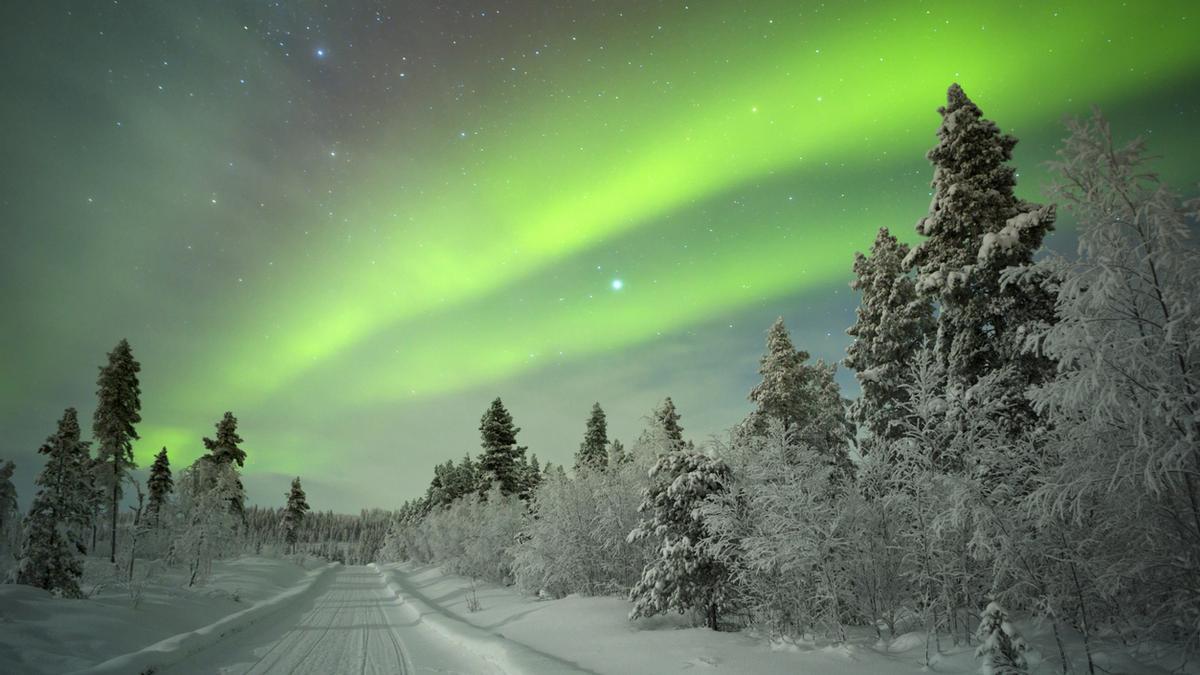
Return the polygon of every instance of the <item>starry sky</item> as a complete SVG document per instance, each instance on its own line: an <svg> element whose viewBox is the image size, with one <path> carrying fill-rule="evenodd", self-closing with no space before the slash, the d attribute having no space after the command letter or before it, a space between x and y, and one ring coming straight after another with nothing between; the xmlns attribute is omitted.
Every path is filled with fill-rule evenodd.
<svg viewBox="0 0 1200 675"><path fill-rule="evenodd" d="M782 314L800 347L827 361L842 358L856 300L847 286L852 259L884 225L908 240L928 206L931 169L923 154L932 144L947 86L957 80L989 116L1018 137L1019 194L1040 201L1063 117L1102 106L1120 136L1145 135L1161 158L1156 168L1180 189L1200 181L1200 44L1195 37L1200 14L1193 2L624 2L524 1L72 2L0 3L2 155L0 166L0 456L18 461L18 490L28 504L40 444L66 405L90 420L97 368L117 340L127 337L143 367L139 462L166 445L177 468L194 459L225 409L240 417L251 500L279 505L291 476L301 474L315 509L391 508L423 491L435 463L478 451L478 417L501 394L522 430L519 439L543 460L569 464L593 400L609 411L610 435L632 442L658 399L674 397L689 435L700 441L743 417L766 327ZM1072 252L1071 222L1065 218L1051 245ZM855 393L852 376L839 374L849 396Z"/></svg>

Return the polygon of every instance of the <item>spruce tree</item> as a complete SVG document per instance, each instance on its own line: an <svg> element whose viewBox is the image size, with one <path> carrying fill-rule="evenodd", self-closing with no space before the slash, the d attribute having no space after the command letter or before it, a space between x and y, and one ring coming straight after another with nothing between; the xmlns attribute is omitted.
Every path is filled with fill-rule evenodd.
<svg viewBox="0 0 1200 675"><path fill-rule="evenodd" d="M861 394L852 408L852 419L868 433L860 445L864 455L900 437L899 424L907 394L908 377L913 359L927 338L932 338L934 331L933 307L929 299L918 297L911 269L904 264L910 248L881 227L868 257L856 252L851 288L861 293L856 322L847 332L853 339L844 362L855 374L861 388Z"/></svg>
<svg viewBox="0 0 1200 675"><path fill-rule="evenodd" d="M75 408L68 408L58 423L57 431L39 448L39 453L46 455L46 464L34 483L39 487L26 520L22 556L17 568L17 582L42 588L66 597L80 597L78 581L83 567L75 554L87 551L82 542L83 532L90 520L89 483L86 471L89 464L88 444L82 441Z"/></svg>
<svg viewBox="0 0 1200 675"><path fill-rule="evenodd" d="M498 483L501 493L507 495L520 493L522 486L522 477L518 466L523 463L526 448L516 445L516 434L521 430L514 426L512 417L503 404L501 399L497 397L482 416L480 425L482 453L479 464L480 469L485 475L483 490L493 480Z"/></svg>
<svg viewBox="0 0 1200 675"><path fill-rule="evenodd" d="M768 331L765 353L760 362L761 382L750 391L749 398L756 406L741 426L738 432L763 436L773 420L794 432L797 438L827 460L835 469L834 476L839 480L852 476L852 466L848 457L848 447L854 431L846 415L846 405L835 379L835 368L820 361L807 365L808 353L794 347L782 319L778 318Z"/></svg>
<svg viewBox="0 0 1200 675"><path fill-rule="evenodd" d="M19 522L20 516L16 490L12 480L15 470L15 464L11 461L0 462L0 555L6 556L16 553L19 542Z"/></svg>
<svg viewBox="0 0 1200 675"><path fill-rule="evenodd" d="M631 461L632 456L624 450L624 446L619 440L613 439L610 443L608 454L608 466L615 467Z"/></svg>
<svg viewBox="0 0 1200 675"><path fill-rule="evenodd" d="M592 407L591 413L587 422L585 436L576 455L575 468L577 472L585 468L603 470L607 464L607 438L606 415L597 401Z"/></svg>
<svg viewBox="0 0 1200 675"><path fill-rule="evenodd" d="M148 521L151 526L157 526L162 508L173 489L174 485L166 447L164 447L157 455L150 469L150 473L147 482L149 496L147 506L147 513Z"/></svg>
<svg viewBox="0 0 1200 675"><path fill-rule="evenodd" d="M981 672L985 675L1023 675L1028 672L1028 666L1025 656L1027 646L1023 638L1010 622L1006 611L997 602L990 602L984 612L975 636L981 641L976 651L976 655L981 658Z"/></svg>
<svg viewBox="0 0 1200 675"><path fill-rule="evenodd" d="M305 514L310 508L306 500L306 495L301 485L300 477L296 477L292 482L290 490L287 496L287 503L285 508L284 519L285 541L289 547L289 551L294 554L298 536L298 530Z"/></svg>
<svg viewBox="0 0 1200 675"><path fill-rule="evenodd" d="M217 431L215 438L203 438L202 442L209 453L201 458L218 466L230 466L234 477L233 495L230 500L231 512L240 518L244 518L244 487L236 471L232 469L233 463L242 468L247 454L239 445L244 441L237 432L238 419L228 410L221 420L215 424Z"/></svg>
<svg viewBox="0 0 1200 675"><path fill-rule="evenodd" d="M925 238L908 255L904 265L917 267L916 292L938 303L936 349L945 363L951 386L963 391L987 374L1014 362L1022 380L1012 382L1015 393L1049 372L1046 362L1022 351L1028 325L1053 318L1053 294L1048 288L1049 280L1026 279L1023 283L1002 283L1002 272L1011 267L1028 267L1055 220L1055 207L1030 203L1015 197L1016 171L1009 163L1017 138L1004 133L954 84L949 88L947 105L938 109L943 119L938 132L939 142L926 156L934 164L933 197L929 213L917 223L917 232Z"/></svg>
<svg viewBox="0 0 1200 675"><path fill-rule="evenodd" d="M699 508L703 503L725 491L731 480L731 471L723 461L687 450L677 450L662 455L650 472L651 485L646 489L639 511L645 514L628 536L628 542L655 540L658 554L645 566L641 578L630 591L629 596L634 605L629 618L646 617L670 611L682 612L693 610L702 616L706 626L717 630L720 613L726 609L729 601L728 584L730 570L706 548L704 541L708 533Z"/></svg>
<svg viewBox="0 0 1200 675"><path fill-rule="evenodd" d="M109 509L111 518L111 537L110 562L115 562L118 511L122 491L121 484L135 464L131 442L139 438L134 425L140 422L140 387L138 377L140 365L133 357L129 343L123 338L108 355L108 364L100 368L97 393L98 401L93 418L93 434L98 443L98 458L108 466Z"/></svg>
<svg viewBox="0 0 1200 675"><path fill-rule="evenodd" d="M669 445L669 450L678 450L689 446L683 439L683 429L680 424L681 415L677 410L671 397L666 397L660 406L654 411L654 420L658 431L661 431Z"/></svg>

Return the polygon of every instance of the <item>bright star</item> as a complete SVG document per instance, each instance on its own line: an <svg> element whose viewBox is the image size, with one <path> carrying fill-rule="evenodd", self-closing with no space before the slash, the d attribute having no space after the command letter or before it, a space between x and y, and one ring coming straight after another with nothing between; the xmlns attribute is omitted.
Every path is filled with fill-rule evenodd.
<svg viewBox="0 0 1200 675"><path fill-rule="evenodd" d="M611 283L612 290L618 291L623 288L623 281L620 279L613 279Z"/></svg>
<svg viewBox="0 0 1200 675"><path fill-rule="evenodd" d="M315 55L319 58L324 58L326 55L326 50L323 48L317 48L315 52Z"/></svg>

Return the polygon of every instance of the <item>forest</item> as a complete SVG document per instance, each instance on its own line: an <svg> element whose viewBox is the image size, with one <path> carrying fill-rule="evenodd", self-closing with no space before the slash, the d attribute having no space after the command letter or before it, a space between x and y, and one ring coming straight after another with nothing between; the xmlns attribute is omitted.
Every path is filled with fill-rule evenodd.
<svg viewBox="0 0 1200 675"><path fill-rule="evenodd" d="M240 553L319 556L348 563L415 561L551 599L574 594L626 596L633 618L679 612L714 630L845 641L849 629L869 628L882 639L923 630L925 664L932 664L943 643L973 645L989 673L1026 672L1026 645L1011 617L1034 617L1052 628L1063 673L1080 659L1094 675L1093 639L1171 645L1190 657L1200 645L1200 269L1195 237L1200 201L1179 195L1155 176L1143 139L1117 140L1102 114L1067 121L1044 205L1016 197L1015 143L955 85L950 87L932 150L932 201L912 233L882 227L869 250L846 261L860 302L843 363L824 363L793 342L783 318L769 328L748 416L714 439L687 438L683 415L669 397L647 415L644 432L627 446L609 436L602 404L592 406L572 466L542 464L518 442L519 427L499 397L481 415L481 451L436 465L426 494L392 510L346 515L311 511L298 476L282 509L247 505L240 475L246 456L233 413L224 413L202 457L173 476L166 448L156 457L145 485L134 479L132 445L140 419L139 363L122 340L99 373L92 443L84 441L75 409L67 409L40 451L46 460L29 513L18 513L11 462L0 465L0 551L11 580L79 598L100 583L135 585L158 566L184 568L191 584L203 584L214 560ZM1076 231L1078 250L1069 256L1046 249L1043 241L1064 213ZM837 366L851 370L861 391L849 400L834 379ZM1083 654L1072 654L1067 634L1081 636Z"/></svg>

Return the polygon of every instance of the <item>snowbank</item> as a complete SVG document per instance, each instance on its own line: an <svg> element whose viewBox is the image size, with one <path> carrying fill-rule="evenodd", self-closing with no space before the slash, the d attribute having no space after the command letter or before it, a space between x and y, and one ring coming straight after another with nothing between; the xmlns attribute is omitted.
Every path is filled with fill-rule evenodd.
<svg viewBox="0 0 1200 675"><path fill-rule="evenodd" d="M509 672L541 673L550 672L636 673L655 674L689 671L737 674L804 672L846 675L929 672L918 663L923 653L886 654L869 646L875 638L863 636L867 643L832 646L815 644L774 644L744 633L719 633L690 626L682 616L669 616L627 621L630 603L621 598L572 596L550 601L530 599L509 588L476 583L479 611L468 611L471 580L441 573L439 569L404 563L379 566L392 590L417 618L439 631L445 637L479 653ZM969 649L950 656L941 656L938 672L976 672L977 666Z"/></svg>
<svg viewBox="0 0 1200 675"><path fill-rule="evenodd" d="M246 556L216 563L209 584L189 590L178 572L168 571L147 585L137 606L122 589L103 592L88 600L58 599L39 589L21 585L0 585L0 673L24 673L105 672L138 673L156 665L164 665L228 633L267 616L311 588L329 566L310 561L302 567L295 562Z"/></svg>

